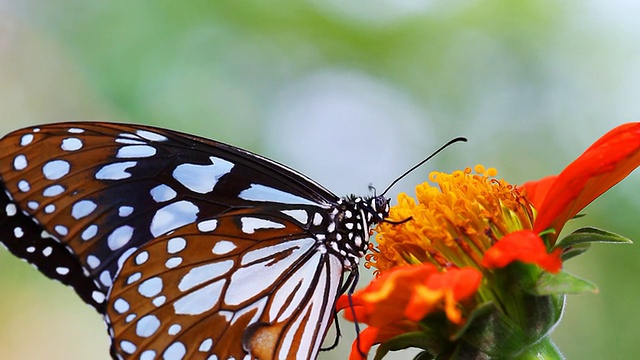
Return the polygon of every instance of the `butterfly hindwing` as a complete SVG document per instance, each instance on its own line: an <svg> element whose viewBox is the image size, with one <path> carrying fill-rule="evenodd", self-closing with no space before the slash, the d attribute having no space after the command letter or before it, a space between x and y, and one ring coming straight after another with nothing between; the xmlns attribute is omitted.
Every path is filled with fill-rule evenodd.
<svg viewBox="0 0 640 360"><path fill-rule="evenodd" d="M298 222L300 213L291 219L289 209L277 213L271 208L264 212L257 209L231 212L215 218L188 225L154 240L142 247L126 260L109 296L107 316L114 338L114 352L119 355L144 358L176 353L190 359L206 359L215 354L219 359L244 358L248 349L259 359L315 358L333 313L332 307L342 280L342 263L318 244L318 240L304 229L307 224ZM301 340L291 342L294 337Z"/></svg>

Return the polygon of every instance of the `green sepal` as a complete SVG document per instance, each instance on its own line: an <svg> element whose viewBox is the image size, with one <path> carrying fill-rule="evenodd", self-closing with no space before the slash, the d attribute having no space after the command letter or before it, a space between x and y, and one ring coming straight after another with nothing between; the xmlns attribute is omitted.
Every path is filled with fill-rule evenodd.
<svg viewBox="0 0 640 360"><path fill-rule="evenodd" d="M568 247L586 243L606 243L629 244L633 243L631 240L621 235L605 230L593 227L584 227L577 230L560 240L555 247L563 248L564 249Z"/></svg>
<svg viewBox="0 0 640 360"><path fill-rule="evenodd" d="M561 256L562 262L588 251L591 243L604 243L627 244L632 244L631 240L618 234L594 227L585 227L577 230L562 239L556 243L555 248L560 248L564 250Z"/></svg>
<svg viewBox="0 0 640 360"><path fill-rule="evenodd" d="M580 278L565 271L561 271L556 274L545 272L542 273L533 288L529 289L529 293L536 296L570 294L595 293L599 292L596 285L584 279Z"/></svg>
<svg viewBox="0 0 640 360"><path fill-rule="evenodd" d="M562 263L585 252L591 247L591 243L582 243L577 245L566 247L568 248L563 249L561 256Z"/></svg>
<svg viewBox="0 0 640 360"><path fill-rule="evenodd" d="M450 338L454 341L460 339L469 328L473 324L480 319L484 318L497 311L495 304L490 301L479 305L470 313L463 327L462 327Z"/></svg>
<svg viewBox="0 0 640 360"><path fill-rule="evenodd" d="M433 355L430 354L430 350L436 349L441 350L443 340L440 336L428 329L423 329L425 330L411 332L399 335L381 344L376 351L374 360L380 360L390 351L395 351L413 347L426 350L432 357L424 357L419 359L433 359Z"/></svg>
<svg viewBox="0 0 640 360"><path fill-rule="evenodd" d="M536 342L553 328L559 319L561 314L564 302L562 298L544 297L536 297L528 295L522 304L529 305L526 317L516 321L505 314L492 302L488 302L479 306L470 316L464 328L454 335L458 338L456 349L451 353L466 357L453 356L449 359L468 358L510 358Z"/></svg>

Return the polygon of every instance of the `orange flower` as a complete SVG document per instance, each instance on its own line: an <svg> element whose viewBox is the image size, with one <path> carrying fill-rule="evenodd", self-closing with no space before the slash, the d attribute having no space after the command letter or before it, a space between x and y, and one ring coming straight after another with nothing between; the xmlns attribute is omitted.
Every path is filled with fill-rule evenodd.
<svg viewBox="0 0 640 360"><path fill-rule="evenodd" d="M348 310L344 313L346 318L352 321L354 312L358 321L370 325L360 335L360 344L362 353L367 353L372 345L406 332L418 330L416 323L434 311L444 311L450 322L460 325L463 321L459 302L475 294L480 284L482 274L473 268L455 269L441 272L432 264L421 265L397 267L383 273L375 279L364 289L358 291L352 295L353 313ZM349 308L349 300L347 295L342 295L335 306L340 310ZM361 357L356 341L352 355L352 359Z"/></svg>
<svg viewBox="0 0 640 360"><path fill-rule="evenodd" d="M640 165L640 123L628 123L615 128L599 139L557 176L550 176L537 181L525 183L523 187L537 213L532 229L507 235L486 252L483 265L489 267L502 267L515 260L530 262L533 257L524 248L540 249L544 246L553 247L559 234L566 222L575 216L586 206L606 191L619 182ZM550 263L543 259L549 267L545 267L548 271L555 272L559 271L559 257L562 249L555 249L552 256L558 259L555 263ZM545 235L546 244L538 234L548 229L552 230ZM505 261L508 257L512 261Z"/></svg>
<svg viewBox="0 0 640 360"><path fill-rule="evenodd" d="M640 123L630 123L615 128L597 141L557 176L552 176L517 187L495 177L497 170L480 166L451 173L432 172L430 179L437 187L426 183L416 186L416 200L404 194L398 195L398 204L390 209L390 221L379 224L376 230L378 246L367 257L366 267L375 267L377 276L366 288L352 295L353 310L345 311L346 318L370 325L354 344L351 360L361 359L375 343L392 343L398 335L418 333L430 340L411 343L433 355L448 354L442 358L456 357L459 352L475 351L479 354L508 358L535 344L542 344L561 316L565 293L585 291L594 288L566 273L553 279L546 275L561 272L563 251L573 257L572 245L601 240L622 243L628 240L602 230L578 232L571 240L556 241L565 224L593 200L620 181L640 165ZM348 296L344 295L337 302L337 309L349 309Z"/></svg>
<svg viewBox="0 0 640 360"><path fill-rule="evenodd" d="M538 211L533 231L540 232L553 227L557 236L565 223L591 202L619 182L640 165L640 123L628 123L615 128L603 136L587 149L584 153L568 166L558 176L552 176L524 184L530 199Z"/></svg>
<svg viewBox="0 0 640 360"><path fill-rule="evenodd" d="M533 229L535 210L528 198L515 187L503 180L494 179L497 170L477 165L473 174L470 168L450 174L435 172L430 175L430 179L438 184L437 188L427 183L416 186L417 203L405 194L399 194L398 205L391 208L391 218L395 220L412 217L412 220L400 225L384 222L377 227L378 253L369 258L369 264L381 271L398 266L428 262L441 268L470 266L479 269L489 266L495 267L497 263L493 264L482 263L490 248L499 244L512 233ZM517 241L519 247L509 246L509 240L492 252L502 260L502 267L515 260L536 264L555 273L561 268L560 252L547 253L547 247L535 235L534 239L526 237Z"/></svg>

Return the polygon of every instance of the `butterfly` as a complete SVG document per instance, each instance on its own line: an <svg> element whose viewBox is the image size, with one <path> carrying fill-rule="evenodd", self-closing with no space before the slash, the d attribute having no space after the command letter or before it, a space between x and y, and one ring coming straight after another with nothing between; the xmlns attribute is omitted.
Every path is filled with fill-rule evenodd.
<svg viewBox="0 0 640 360"><path fill-rule="evenodd" d="M270 159L230 145L175 131L146 126L98 122L68 122L27 128L11 133L0 140L0 242L13 254L34 265L43 274L73 288L82 299L104 316L112 342L111 354L114 359L315 359L333 319L336 298L356 281L358 260L366 254L371 228L389 216L389 200L382 195L338 197L309 178Z"/></svg>

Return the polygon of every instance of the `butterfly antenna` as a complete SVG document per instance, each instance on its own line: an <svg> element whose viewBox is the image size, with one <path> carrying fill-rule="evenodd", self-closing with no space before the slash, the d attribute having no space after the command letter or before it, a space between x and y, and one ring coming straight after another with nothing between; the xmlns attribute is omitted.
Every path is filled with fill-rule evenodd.
<svg viewBox="0 0 640 360"><path fill-rule="evenodd" d="M453 144L459 142L465 142L468 140L464 137L457 137L449 141L434 152L426 158L408 170L393 181L379 196L384 196L393 186L410 173L431 159L443 150Z"/></svg>

